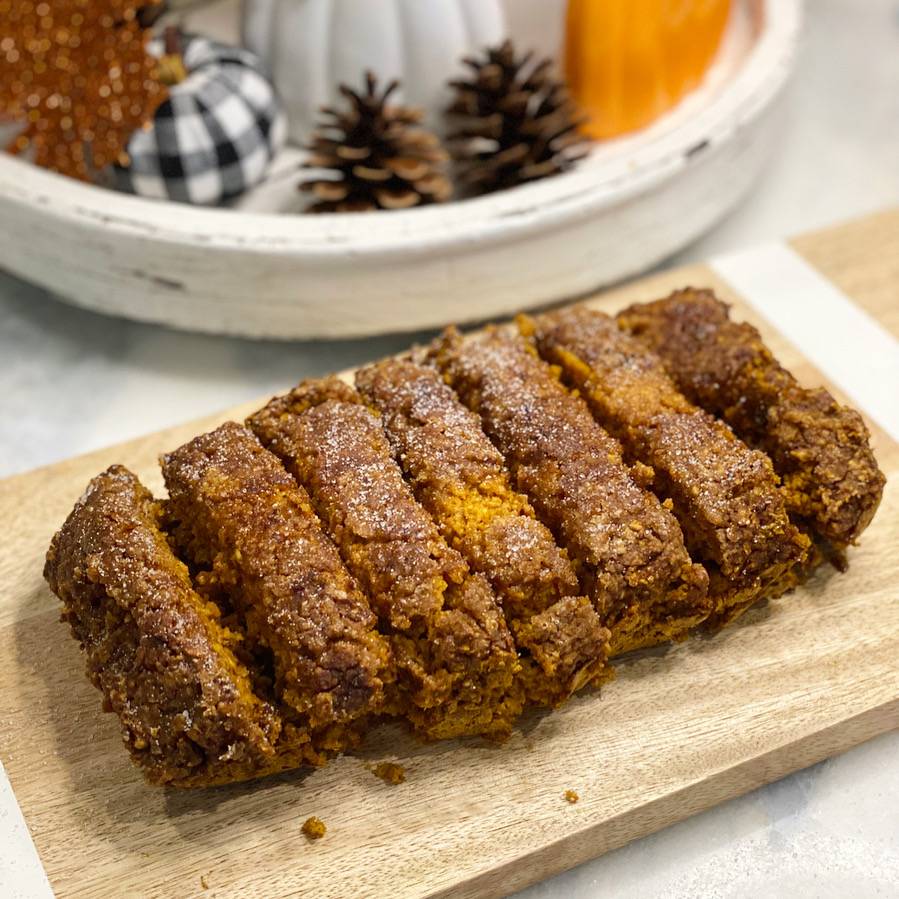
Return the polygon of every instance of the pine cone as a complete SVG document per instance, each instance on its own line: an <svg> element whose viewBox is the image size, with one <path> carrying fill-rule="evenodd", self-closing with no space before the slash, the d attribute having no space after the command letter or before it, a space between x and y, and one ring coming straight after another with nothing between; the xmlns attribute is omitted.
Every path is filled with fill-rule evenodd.
<svg viewBox="0 0 899 899"><path fill-rule="evenodd" d="M305 168L328 170L329 176L305 181L300 188L312 193L315 199L308 212L370 211L380 209L404 209L449 200L453 188L442 167L449 157L438 138L420 126L425 112L416 108L387 104L390 97L400 84L394 80L379 94L376 76L367 72L365 93L358 93L344 84L339 91L350 102L347 111L326 108L321 111L325 119L313 138Z"/></svg>
<svg viewBox="0 0 899 899"><path fill-rule="evenodd" d="M550 59L535 62L531 52L518 57L510 40L487 51L484 59L467 58L463 61L474 71L470 79L449 82L458 94L447 112L458 120L458 128L447 139L458 165L458 180L476 193L486 193L511 187L566 171L587 155L586 141L577 130L582 123L563 83L554 76Z"/></svg>

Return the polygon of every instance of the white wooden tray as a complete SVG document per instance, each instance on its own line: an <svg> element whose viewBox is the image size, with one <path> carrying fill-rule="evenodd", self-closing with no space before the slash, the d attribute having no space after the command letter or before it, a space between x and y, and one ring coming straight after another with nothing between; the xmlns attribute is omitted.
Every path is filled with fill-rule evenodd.
<svg viewBox="0 0 899 899"><path fill-rule="evenodd" d="M277 163L275 180L246 197L237 209L204 209L136 198L66 179L0 153L0 266L55 291L73 303L108 313L194 330L282 338L362 335L478 320L580 294L648 268L699 236L744 195L777 138L777 102L791 68L800 22L800 0L738 0L722 50L703 87L652 127L632 137L600 144L575 172L492 196L408 212L320 216L301 215L300 198L289 187L298 156L291 150Z"/></svg>

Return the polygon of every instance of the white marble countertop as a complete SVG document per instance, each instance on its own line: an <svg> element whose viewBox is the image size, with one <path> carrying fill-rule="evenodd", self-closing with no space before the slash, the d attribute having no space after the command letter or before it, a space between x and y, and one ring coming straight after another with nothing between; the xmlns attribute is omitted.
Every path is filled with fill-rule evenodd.
<svg viewBox="0 0 899 899"><path fill-rule="evenodd" d="M350 366L409 345L408 334L358 341L275 344L178 334L155 327L108 319L61 304L39 290L0 273L0 477L183 421L287 386L302 377ZM806 897L899 897L899 734L892 734L668 829L526 891L526 897L782 897L801 890ZM714 232L682 253L672 264L698 260L743 245L771 240L899 203L899 0L809 0L804 42L778 149L755 193Z"/></svg>

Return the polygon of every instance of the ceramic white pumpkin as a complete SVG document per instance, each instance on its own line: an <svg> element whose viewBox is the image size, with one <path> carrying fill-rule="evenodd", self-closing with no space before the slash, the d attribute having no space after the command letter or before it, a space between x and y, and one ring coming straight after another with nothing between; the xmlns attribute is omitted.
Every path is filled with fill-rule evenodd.
<svg viewBox="0 0 899 899"><path fill-rule="evenodd" d="M504 0L509 35L520 49L535 51L537 54L559 60L563 46L567 7L568 0Z"/></svg>
<svg viewBox="0 0 899 899"><path fill-rule="evenodd" d="M502 0L243 0L243 39L246 46L262 58L268 66L287 113L291 139L299 144L307 141L316 121L319 107L338 101L338 84L361 85L364 71L370 68L381 79L400 78L403 88L397 99L426 108L430 126L439 129L440 113L450 99L446 81L462 72L461 57L498 42L506 35Z"/></svg>

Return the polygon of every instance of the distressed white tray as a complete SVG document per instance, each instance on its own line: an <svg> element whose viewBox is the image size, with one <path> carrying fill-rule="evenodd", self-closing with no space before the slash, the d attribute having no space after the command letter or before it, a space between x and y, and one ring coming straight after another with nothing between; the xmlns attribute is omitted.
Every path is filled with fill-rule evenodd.
<svg viewBox="0 0 899 899"><path fill-rule="evenodd" d="M290 187L298 157L293 150L277 161L272 180L233 209L204 209L137 198L72 181L0 153L0 266L52 290L73 303L107 313L193 330L279 338L349 336L437 327L448 321L474 321L581 294L648 268L699 236L745 195L777 138L777 102L792 66L800 23L800 0L739 0L718 59L702 87L662 120L635 136L600 144L574 172L492 196L407 212L319 216L301 215L299 199Z"/></svg>

